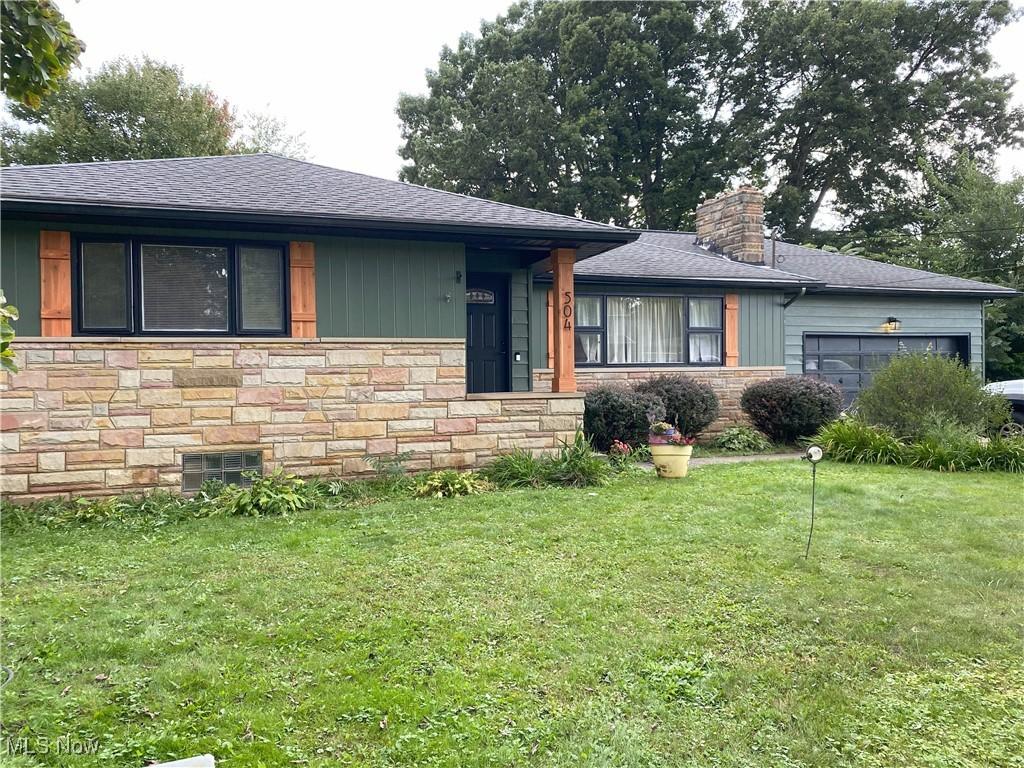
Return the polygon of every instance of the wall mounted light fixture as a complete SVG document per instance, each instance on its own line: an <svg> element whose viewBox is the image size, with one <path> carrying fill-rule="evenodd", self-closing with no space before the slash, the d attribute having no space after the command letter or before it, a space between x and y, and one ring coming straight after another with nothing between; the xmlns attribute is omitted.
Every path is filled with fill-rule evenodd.
<svg viewBox="0 0 1024 768"><path fill-rule="evenodd" d="M900 319L894 316L889 316L886 321L882 326L883 330L888 333L898 332L901 327L901 323Z"/></svg>

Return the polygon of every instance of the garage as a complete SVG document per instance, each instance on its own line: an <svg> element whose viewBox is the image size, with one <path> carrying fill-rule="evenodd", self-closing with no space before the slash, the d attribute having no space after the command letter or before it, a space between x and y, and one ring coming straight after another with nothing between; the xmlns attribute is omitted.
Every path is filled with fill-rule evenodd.
<svg viewBox="0 0 1024 768"><path fill-rule="evenodd" d="M803 374L835 383L843 391L844 405L850 405L861 388L869 383L874 372L887 363L890 357L901 352L918 351L931 351L939 354L958 357L965 363L969 362L969 336L943 336L876 334L865 335L837 334L832 335L804 334Z"/></svg>

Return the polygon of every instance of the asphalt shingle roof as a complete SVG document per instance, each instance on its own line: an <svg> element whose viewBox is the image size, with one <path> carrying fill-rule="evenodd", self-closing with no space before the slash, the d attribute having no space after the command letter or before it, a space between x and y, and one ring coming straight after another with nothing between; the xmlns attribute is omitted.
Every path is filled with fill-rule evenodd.
<svg viewBox="0 0 1024 768"><path fill-rule="evenodd" d="M859 291L971 294L990 296L1011 296L1017 293L1010 288L895 265L776 241L776 267L751 265L732 261L697 244L695 233L654 231L643 231L638 240L595 256L577 265L576 273L588 277L689 281L717 279L724 281L760 281L764 283L806 285L812 290ZM765 240L765 264L771 263L771 240Z"/></svg>
<svg viewBox="0 0 1024 768"><path fill-rule="evenodd" d="M930 292L949 293L963 292L1014 295L1015 291L1006 287L887 263L852 255L835 253L782 242L776 242L776 255L778 268L812 277L824 281L828 288L840 290L846 288L862 290ZM766 261L771 259L771 240L766 240Z"/></svg>
<svg viewBox="0 0 1024 768"><path fill-rule="evenodd" d="M269 154L7 167L0 172L0 199L194 211L313 217L324 219L518 229L601 236L622 236L622 243L633 237L628 231L613 226L360 174Z"/></svg>
<svg viewBox="0 0 1024 768"><path fill-rule="evenodd" d="M634 242L613 249L578 263L575 268L576 275L583 278L594 277L664 280L752 282L764 282L790 284L797 286L815 284L817 280L776 269L734 261L696 245L694 234L655 232L646 231Z"/></svg>

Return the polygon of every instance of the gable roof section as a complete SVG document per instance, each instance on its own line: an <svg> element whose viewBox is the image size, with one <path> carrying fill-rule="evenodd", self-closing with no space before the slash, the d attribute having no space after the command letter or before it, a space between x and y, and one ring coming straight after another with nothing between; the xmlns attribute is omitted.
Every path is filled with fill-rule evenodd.
<svg viewBox="0 0 1024 768"><path fill-rule="evenodd" d="M584 281L600 278L612 280L623 279L634 281L667 280L686 282L711 282L717 284L744 284L800 288L819 284L817 280L776 269L734 261L696 245L694 234L645 232L634 242L614 249L577 264L575 270L576 278Z"/></svg>
<svg viewBox="0 0 1024 768"><path fill-rule="evenodd" d="M1017 291L1006 287L904 267L850 255L834 253L776 241L776 267L745 264L731 260L697 244L695 233L655 231L642 231L638 240L596 256L578 265L575 272L585 279L651 281L741 283L771 287L806 287L809 291L831 292L903 293L989 297L1005 297L1017 295ZM771 262L771 240L765 240L765 262Z"/></svg>
<svg viewBox="0 0 1024 768"><path fill-rule="evenodd" d="M976 294L994 296L1012 296L1018 293L1007 287L916 269L846 254L842 254L776 241L777 268L810 276L823 281L828 289L838 291L851 290L859 292L893 292L943 294ZM766 261L771 259L771 240L766 240Z"/></svg>
<svg viewBox="0 0 1024 768"><path fill-rule="evenodd" d="M270 154L225 156L10 167L3 168L0 197L5 203L16 202L115 209L135 209L283 217L347 224L398 224L436 228L503 230L526 236L539 233L594 241L627 242L635 238L635 233L613 226L336 169Z"/></svg>

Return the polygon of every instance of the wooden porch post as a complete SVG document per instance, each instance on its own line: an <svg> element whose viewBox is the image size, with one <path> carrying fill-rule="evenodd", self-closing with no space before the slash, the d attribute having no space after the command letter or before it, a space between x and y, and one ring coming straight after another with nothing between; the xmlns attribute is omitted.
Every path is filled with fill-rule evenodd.
<svg viewBox="0 0 1024 768"><path fill-rule="evenodd" d="M551 251L551 263L554 280L553 291L555 301L553 358L554 372L552 387L553 392L576 392L575 367L575 319L573 266L575 261L575 249L567 248L558 248Z"/></svg>

